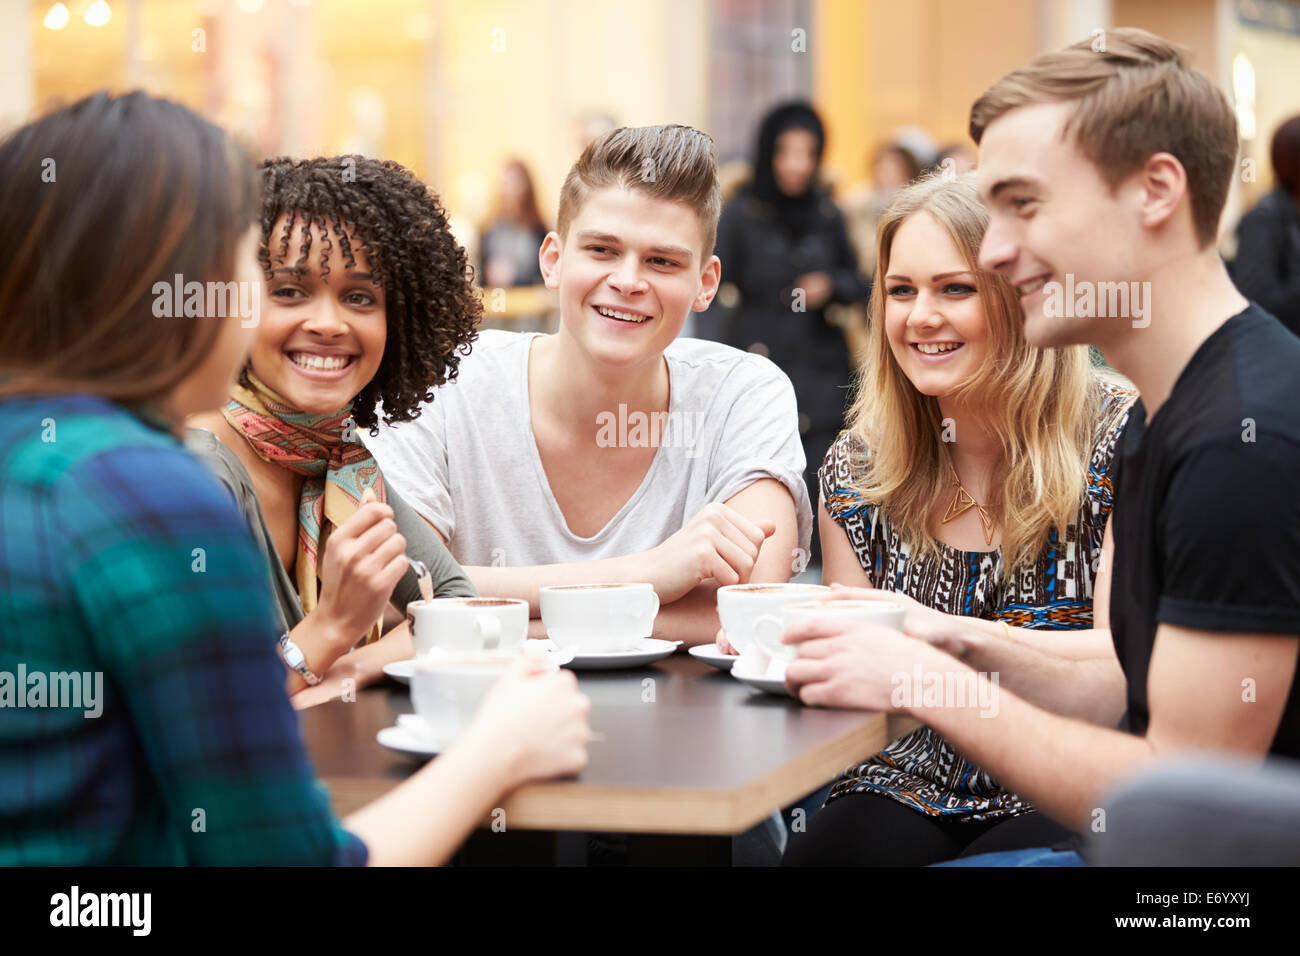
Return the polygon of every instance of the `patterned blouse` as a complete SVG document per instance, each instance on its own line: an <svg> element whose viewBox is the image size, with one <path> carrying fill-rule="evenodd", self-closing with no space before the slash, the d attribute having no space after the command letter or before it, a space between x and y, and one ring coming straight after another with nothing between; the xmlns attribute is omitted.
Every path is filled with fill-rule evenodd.
<svg viewBox="0 0 1300 956"><path fill-rule="evenodd" d="M1077 519L1068 526L1062 539L1055 530L1035 565L1000 583L1001 551L964 553L939 542L940 557L911 562L908 546L879 507L863 501L849 486L866 450L846 431L832 446L819 473L821 492L829 514L845 532L873 587L905 593L922 604L950 614L980 617L1030 629L1082 629L1091 627L1094 575L1113 498L1108 472L1115 444L1137 393L1098 379L1104 398L1089 460L1086 494ZM987 772L965 760L940 734L923 725L862 763L849 768L833 785L828 802L849 793L877 793L931 816L976 821L1009 818L1034 808L1019 796L1003 789Z"/></svg>

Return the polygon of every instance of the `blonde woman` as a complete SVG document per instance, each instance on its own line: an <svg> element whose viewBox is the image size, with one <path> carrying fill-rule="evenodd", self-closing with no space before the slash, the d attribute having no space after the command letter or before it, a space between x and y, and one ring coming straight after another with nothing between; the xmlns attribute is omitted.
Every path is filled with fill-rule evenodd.
<svg viewBox="0 0 1300 956"><path fill-rule="evenodd" d="M879 271L871 302L870 342L848 426L829 451L820 474L824 582L884 590L907 606L907 632L937 641L958 615L1002 640L1026 640L1026 631L1105 628L1105 579L1097 577L1111 501L1108 473L1113 447L1136 394L1092 369L1085 347L1036 350L1025 341L1018 297L1007 279L978 269L978 249L988 219L971 176L926 178L903 190L880 221L875 245ZM847 772L832 785L827 804L791 842L784 864L928 865L965 854L1052 844L1070 834L964 759L940 735L923 726ZM1079 714L1112 726L1122 713L1122 676L1116 667L1114 695L1076 702ZM1071 657L1070 641L1083 648L1097 632L1042 635L1041 650Z"/></svg>

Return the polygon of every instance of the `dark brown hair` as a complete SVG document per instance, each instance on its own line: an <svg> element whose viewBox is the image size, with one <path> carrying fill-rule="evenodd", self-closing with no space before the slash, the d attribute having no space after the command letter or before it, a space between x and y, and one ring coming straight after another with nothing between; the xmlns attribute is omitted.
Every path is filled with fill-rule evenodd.
<svg viewBox="0 0 1300 956"><path fill-rule="evenodd" d="M1294 116L1280 124L1275 132L1271 141L1270 155L1276 181L1276 186L1292 196L1300 195L1300 116Z"/></svg>
<svg viewBox="0 0 1300 956"><path fill-rule="evenodd" d="M561 190L557 220L557 233L564 238L574 217L579 213L592 191L613 186L643 193L653 198L685 204L695 211L702 225L705 239L703 253L706 259L712 253L721 209L721 197L714 144L708 135L694 128L678 125L632 128L622 127L599 137L588 146L569 172Z"/></svg>
<svg viewBox="0 0 1300 956"><path fill-rule="evenodd" d="M377 432L376 402L382 401L385 423L407 421L419 416L421 403L434 399L432 389L456 378L461 356L469 352L483 311L464 249L455 241L438 198L409 170L395 162L352 155L298 160L280 158L264 160L260 261L269 281L275 262L305 269L313 241L322 271L326 269L333 241L320 241L319 233L332 234L350 268L357 248L364 253L386 300L387 340L377 373L355 399L352 416L358 426ZM303 239L303 227L312 226L308 239Z"/></svg>
<svg viewBox="0 0 1300 956"><path fill-rule="evenodd" d="M226 133L182 105L138 92L116 97L101 91L11 132L0 145L0 376L0 394L86 392L165 415L166 396L201 364L218 337L220 317L173 318L154 315L154 282L231 280L235 272L235 248L257 212L254 164Z"/></svg>
<svg viewBox="0 0 1300 956"><path fill-rule="evenodd" d="M1089 39L1040 57L996 81L971 107L970 132L977 145L988 126L1008 111L1027 105L1050 102L1071 102L1077 104L1064 129L1112 189L1156 152L1168 152L1178 159L1186 171L1191 210L1201 248L1214 242L1233 173L1238 147L1236 118L1223 92L1204 74L1185 65L1182 48L1154 34L1135 28L1121 28L1105 31L1101 45Z"/></svg>
<svg viewBox="0 0 1300 956"><path fill-rule="evenodd" d="M533 178L526 164L518 159L512 159L504 165L502 172L514 172L520 179L523 185L523 191L517 202L517 209L508 209L503 196L499 190L494 203L494 209L486 225L488 227L517 214L528 228L545 232L546 227L538 204Z"/></svg>

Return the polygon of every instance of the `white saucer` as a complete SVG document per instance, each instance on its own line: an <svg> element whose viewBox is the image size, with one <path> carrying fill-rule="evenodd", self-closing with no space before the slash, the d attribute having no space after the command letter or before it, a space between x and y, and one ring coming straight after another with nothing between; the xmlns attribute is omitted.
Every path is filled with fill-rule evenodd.
<svg viewBox="0 0 1300 956"><path fill-rule="evenodd" d="M723 653L715 642L714 644L692 646L688 651L691 656L723 671L731 671L737 659L737 655Z"/></svg>
<svg viewBox="0 0 1300 956"><path fill-rule="evenodd" d="M523 653L554 663L557 667L566 665L571 658L570 652L562 652L552 646L549 641L531 640L523 645ZM416 660L413 658L385 664L382 668L383 673L397 682L408 685L415 670Z"/></svg>
<svg viewBox="0 0 1300 956"><path fill-rule="evenodd" d="M415 666L415 659L410 659L393 662L383 665L382 669L385 675L403 684L409 685Z"/></svg>
<svg viewBox="0 0 1300 956"><path fill-rule="evenodd" d="M644 638L631 650L615 652L590 652L574 651L571 661L560 664L575 670L603 670L641 667L667 657L676 651L681 642ZM547 638L547 644L555 645ZM567 653L556 650L555 653Z"/></svg>
<svg viewBox="0 0 1300 956"><path fill-rule="evenodd" d="M767 693L789 697L792 696L786 688L785 683L785 666L770 667L765 669L756 669L752 667L754 661L743 661L738 658L736 664L732 667L730 672L732 677L754 688Z"/></svg>
<svg viewBox="0 0 1300 956"><path fill-rule="evenodd" d="M450 742L433 733L423 719L414 714L402 714L397 717L397 725L381 729L377 734L377 742L388 749L413 757L424 758L434 756L444 751Z"/></svg>

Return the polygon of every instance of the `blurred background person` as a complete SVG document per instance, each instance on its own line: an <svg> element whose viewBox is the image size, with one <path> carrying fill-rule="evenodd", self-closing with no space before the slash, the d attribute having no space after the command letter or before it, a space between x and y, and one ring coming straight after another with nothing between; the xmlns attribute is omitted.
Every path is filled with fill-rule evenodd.
<svg viewBox="0 0 1300 956"><path fill-rule="evenodd" d="M923 164L916 155L898 142L891 140L877 145L870 160L870 182L853 191L845 198L844 211L848 230L857 255L858 268L862 275L871 280L875 276L875 238L878 221L902 188L921 174Z"/></svg>
<svg viewBox="0 0 1300 956"><path fill-rule="evenodd" d="M1277 317L1293 332L1300 336L1300 114L1280 124L1273 137L1270 152L1275 180L1274 190L1267 194L1242 219L1237 228L1237 253L1231 270L1234 281L1241 293Z"/></svg>
<svg viewBox="0 0 1300 956"><path fill-rule="evenodd" d="M715 250L722 263L722 280L733 287L734 312L726 316L716 304L709 312L712 334L733 346L769 357L790 377L795 389L806 461L805 480L811 493L815 492L817 467L842 426L852 365L843 330L827 321L825 308L832 304L863 303L871 290L857 270L856 252L850 242L842 215L817 177L825 145L825 128L814 110L804 102L791 102L772 109L759 126L752 177L723 208ZM820 560L815 536L809 558L812 564Z"/></svg>
<svg viewBox="0 0 1300 956"><path fill-rule="evenodd" d="M487 288L512 287L541 284L542 280L538 257L540 246L548 231L539 209L531 175L523 161L515 159L506 163L501 172L491 217L482 230L480 244L480 282Z"/></svg>
<svg viewBox="0 0 1300 956"><path fill-rule="evenodd" d="M598 139L623 125L612 113L599 109L589 109L583 111L577 118L577 155L581 155L589 145Z"/></svg>
<svg viewBox="0 0 1300 956"><path fill-rule="evenodd" d="M953 176L957 176L975 169L977 162L977 158L973 149L965 144L957 142L945 145L938 152L931 169L936 172Z"/></svg>
<svg viewBox="0 0 1300 956"><path fill-rule="evenodd" d="M524 162L514 158L505 164L501 171L490 217L480 231L478 254L478 282L488 290L483 328L504 328L516 331L549 331L549 299L543 288L538 256L541 244L549 230L540 212L532 176ZM512 294L502 293L504 289L528 290Z"/></svg>

